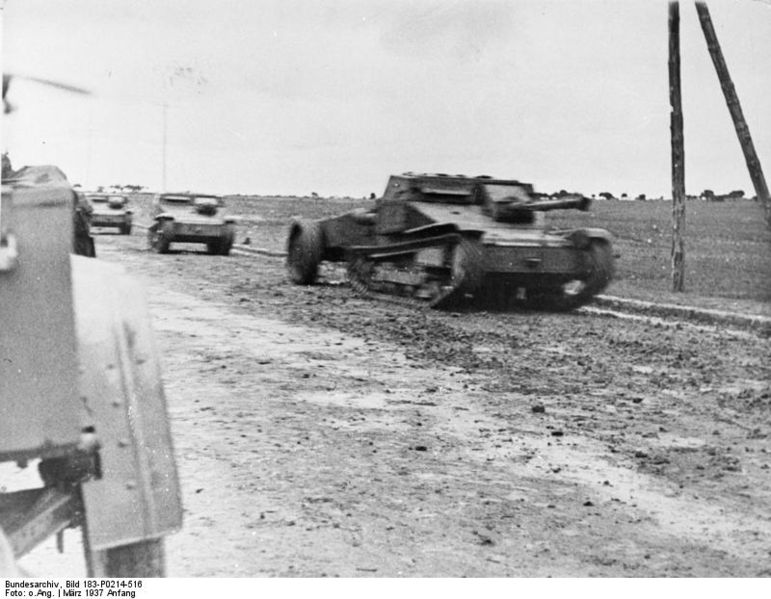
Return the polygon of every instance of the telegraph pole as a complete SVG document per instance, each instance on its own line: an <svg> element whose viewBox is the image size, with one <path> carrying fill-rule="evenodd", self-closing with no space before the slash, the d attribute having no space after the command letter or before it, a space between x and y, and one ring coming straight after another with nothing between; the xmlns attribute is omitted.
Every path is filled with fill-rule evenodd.
<svg viewBox="0 0 771 599"><path fill-rule="evenodd" d="M679 15L679 2L673 0L669 5L669 76L671 113L670 118L671 141L672 191L673 208L672 219L673 232L671 253L672 275L672 290L676 292L684 292L685 264L685 246L684 242L685 224L685 192L683 119L681 97Z"/></svg>
<svg viewBox="0 0 771 599"><path fill-rule="evenodd" d="M766 182L739 100L713 26L709 10L705 2L697 1L695 5L708 48L710 54L738 137L755 191L764 208L767 225L771 228L771 200Z"/></svg>
<svg viewBox="0 0 771 599"><path fill-rule="evenodd" d="M167 173L167 114L168 106L165 100L162 107L163 108L162 117L162 179L161 192L167 192L166 185L167 181L166 177Z"/></svg>

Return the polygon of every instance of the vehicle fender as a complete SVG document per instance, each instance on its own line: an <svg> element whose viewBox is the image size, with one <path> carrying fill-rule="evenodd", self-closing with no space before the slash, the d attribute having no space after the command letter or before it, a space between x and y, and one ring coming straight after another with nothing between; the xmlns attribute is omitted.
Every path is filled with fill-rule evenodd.
<svg viewBox="0 0 771 599"><path fill-rule="evenodd" d="M372 211L361 208L352 211L349 213L352 219L359 224L367 226L373 226L376 222L376 214Z"/></svg>
<svg viewBox="0 0 771 599"><path fill-rule="evenodd" d="M589 247L590 243L594 240L599 240L604 241L610 244L613 240L612 236L607 230L599 228L582 228L571 231L566 237L571 240L578 249L585 249Z"/></svg>
<svg viewBox="0 0 771 599"><path fill-rule="evenodd" d="M89 540L92 549L101 550L162 536L180 529L182 518L180 492L161 375L159 353L156 346L144 291L138 282L129 277L121 266L74 256L71 260L73 293L79 366L79 395L98 440L101 477L85 482L82 487Z"/></svg>
<svg viewBox="0 0 771 599"><path fill-rule="evenodd" d="M346 248L355 245L367 245L374 242L374 225L371 219L366 218L359 212L352 212L336 217L318 221L321 227L324 249L323 260L343 261Z"/></svg>
<svg viewBox="0 0 771 599"><path fill-rule="evenodd" d="M409 229L402 232L400 236L407 238L416 238L429 237L453 233L457 233L460 229L456 223L448 222L443 223L432 223Z"/></svg>

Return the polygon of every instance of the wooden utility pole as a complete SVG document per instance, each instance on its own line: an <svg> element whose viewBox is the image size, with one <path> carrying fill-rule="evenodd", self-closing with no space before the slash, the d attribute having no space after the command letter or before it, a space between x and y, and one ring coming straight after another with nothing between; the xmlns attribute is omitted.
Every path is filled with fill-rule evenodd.
<svg viewBox="0 0 771 599"><path fill-rule="evenodd" d="M728 106L756 194L764 208L767 224L771 228L771 200L765 178L751 138L750 132L744 117L739 100L713 26L709 10L705 2L697 1L695 5L708 48Z"/></svg>
<svg viewBox="0 0 771 599"><path fill-rule="evenodd" d="M161 192L167 192L167 178L166 180L167 172L167 118L168 106L165 100L161 108L163 109L162 116L162 175Z"/></svg>
<svg viewBox="0 0 771 599"><path fill-rule="evenodd" d="M672 271L672 290L676 292L684 292L685 258L684 236L685 230L685 195L683 118L681 100L679 13L679 2L673 0L669 5L669 75L671 116L670 121L671 141L672 188L673 210L672 217L673 231L671 255Z"/></svg>

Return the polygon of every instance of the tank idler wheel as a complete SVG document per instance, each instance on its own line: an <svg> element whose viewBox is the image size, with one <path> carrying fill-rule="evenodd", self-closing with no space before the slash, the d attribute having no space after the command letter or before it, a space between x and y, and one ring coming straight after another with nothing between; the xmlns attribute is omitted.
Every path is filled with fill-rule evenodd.
<svg viewBox="0 0 771 599"><path fill-rule="evenodd" d="M290 280L295 284L304 285L314 284L318 275L318 267L321 262L324 248L323 241L323 234L320 224L315 222L297 222L292 225L288 241L286 266Z"/></svg>
<svg viewBox="0 0 771 599"><path fill-rule="evenodd" d="M588 258L590 271L589 276L586 280L586 287L592 296L601 292L607 287L614 275L615 268L612 248L609 242L602 240L594 240L591 245Z"/></svg>
<svg viewBox="0 0 771 599"><path fill-rule="evenodd" d="M587 303L596 295L604 290L612 279L614 272L614 260L610 243L603 240L592 240L590 247L586 250L587 274L584 278L570 281L555 290L547 291L534 291L529 294L528 304L530 308L554 311L568 311L573 310Z"/></svg>

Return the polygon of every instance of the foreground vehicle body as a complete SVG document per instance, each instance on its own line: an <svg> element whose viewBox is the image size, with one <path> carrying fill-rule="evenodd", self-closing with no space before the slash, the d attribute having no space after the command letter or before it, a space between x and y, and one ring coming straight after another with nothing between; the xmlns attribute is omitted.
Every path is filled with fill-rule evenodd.
<svg viewBox="0 0 771 599"><path fill-rule="evenodd" d="M205 244L210 254L229 255L235 236L235 219L223 216L224 204L220 197L211 195L193 194L160 194L153 199L152 216L154 221L147 232L150 247L159 253L168 253L171 243L198 243Z"/></svg>
<svg viewBox="0 0 771 599"><path fill-rule="evenodd" d="M482 307L509 308L518 305L534 309L571 310L584 304L608 285L614 270L611 235L603 229L552 230L544 225L543 212L558 209L588 209L589 199L576 195L551 200L535 193L531 185L514 180L461 176L410 174L390 177L385 193L372 211L358 211L315 222L293 222L289 231L287 267L291 280L298 284L313 284L321 261L346 261L352 286L361 294L442 308L467 304Z"/></svg>
<svg viewBox="0 0 771 599"><path fill-rule="evenodd" d="M121 234L127 235L131 233L133 220L133 212L128 206L128 197L121 195L93 194L86 194L87 199L91 205L93 210L91 217L91 225L97 227L113 227L118 229Z"/></svg>
<svg viewBox="0 0 771 599"><path fill-rule="evenodd" d="M93 576L163 576L163 536L180 528L182 509L158 359L143 291L120 267L72 254L74 194L69 186L63 185L3 187L0 208L0 406L0 462L14 461L23 469L37 464L40 485L0 494L0 527L5 538L0 549L7 570L13 574L8 553L15 561L49 537L69 527L81 527L88 573Z"/></svg>

